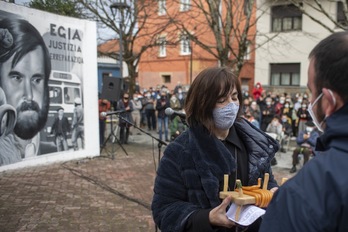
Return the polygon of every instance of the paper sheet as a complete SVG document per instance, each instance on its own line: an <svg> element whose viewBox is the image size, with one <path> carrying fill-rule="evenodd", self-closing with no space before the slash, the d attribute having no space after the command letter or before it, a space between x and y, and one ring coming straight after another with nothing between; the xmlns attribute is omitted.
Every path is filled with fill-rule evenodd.
<svg viewBox="0 0 348 232"><path fill-rule="evenodd" d="M237 209L237 205L233 203L232 203L229 209L226 214L229 219L240 225L244 226L248 226L251 224L261 216L265 214L266 211L265 210L260 208L253 205L246 205L242 206L241 213L240 211L240 216L238 222L235 218L235 216Z"/></svg>

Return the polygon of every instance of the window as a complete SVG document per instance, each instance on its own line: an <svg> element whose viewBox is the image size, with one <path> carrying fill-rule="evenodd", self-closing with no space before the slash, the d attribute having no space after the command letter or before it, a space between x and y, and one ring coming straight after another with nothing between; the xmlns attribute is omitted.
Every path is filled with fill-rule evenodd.
<svg viewBox="0 0 348 232"><path fill-rule="evenodd" d="M162 75L162 83L171 83L171 75Z"/></svg>
<svg viewBox="0 0 348 232"><path fill-rule="evenodd" d="M188 11L190 8L190 0L180 0L180 11Z"/></svg>
<svg viewBox="0 0 348 232"><path fill-rule="evenodd" d="M246 50L244 56L244 60L250 60L251 48L250 41L248 41L246 45Z"/></svg>
<svg viewBox="0 0 348 232"><path fill-rule="evenodd" d="M299 86L300 84L300 66L299 62L294 64L271 64L271 76L270 85L277 86Z"/></svg>
<svg viewBox="0 0 348 232"><path fill-rule="evenodd" d="M180 54L183 55L187 55L191 53L190 44L190 40L187 35L183 34L182 36L181 34L180 43Z"/></svg>
<svg viewBox="0 0 348 232"><path fill-rule="evenodd" d="M165 15L166 13L166 0L158 0L158 15Z"/></svg>
<svg viewBox="0 0 348 232"><path fill-rule="evenodd" d="M289 5L273 6L271 10L272 24L272 32L292 31L297 30L301 30L302 28L302 13L296 6L291 4L292 5Z"/></svg>
<svg viewBox="0 0 348 232"><path fill-rule="evenodd" d="M343 2L342 1L338 1L340 2L337 2L337 23L343 26L348 26L347 18L345 13L344 6Z"/></svg>
<svg viewBox="0 0 348 232"><path fill-rule="evenodd" d="M163 37L159 37L158 41L159 47L159 57L165 57L166 55L166 37L162 36Z"/></svg>

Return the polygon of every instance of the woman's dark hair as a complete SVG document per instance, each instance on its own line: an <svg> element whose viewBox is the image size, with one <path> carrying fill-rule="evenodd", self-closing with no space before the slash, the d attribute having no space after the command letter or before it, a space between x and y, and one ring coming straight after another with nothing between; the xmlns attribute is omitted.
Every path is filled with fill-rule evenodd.
<svg viewBox="0 0 348 232"><path fill-rule="evenodd" d="M315 79L314 81L316 89L318 96L321 92L321 89L325 87L334 91L346 102L348 101L348 57L348 31L339 32L332 34L323 40L318 44L314 48L310 53L309 58L314 60Z"/></svg>
<svg viewBox="0 0 348 232"><path fill-rule="evenodd" d="M208 68L199 73L195 79L190 87L186 97L185 104L185 110L187 121L190 126L194 126L198 124L203 124L211 132L214 126L213 114L213 110L218 100L219 99L228 95L235 87L238 92L238 97L240 105L238 115L240 115L242 107L242 100L241 87L238 78L229 68L225 67L215 67L211 68Z"/></svg>

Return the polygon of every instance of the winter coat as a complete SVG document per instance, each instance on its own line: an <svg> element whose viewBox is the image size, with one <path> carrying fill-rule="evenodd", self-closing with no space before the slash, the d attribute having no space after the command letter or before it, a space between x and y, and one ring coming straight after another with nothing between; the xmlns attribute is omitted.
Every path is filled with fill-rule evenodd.
<svg viewBox="0 0 348 232"><path fill-rule="evenodd" d="M204 209L210 209L216 207L222 202L219 196L220 187L223 183L224 174L230 174L236 172L235 160L229 151L218 138L212 135L202 126L198 126L184 131L181 135L168 145L161 160L158 170L154 188L154 195L152 205L153 216L156 223L163 232L170 231L183 231L188 218L194 211ZM270 174L268 189L278 186L273 177L271 170L270 163L279 147L278 143L273 139L260 130L256 128L245 119L239 118L234 124L236 130L240 138L244 142L249 158L249 181L248 185L256 185L259 177L263 177L266 172Z"/></svg>
<svg viewBox="0 0 348 232"><path fill-rule="evenodd" d="M310 232L323 231L348 231L348 177L347 173L348 163L348 103L326 119L326 126L324 134L318 138L316 146L316 156L309 161L298 173L298 174L289 180L275 193L263 219L260 231L266 232L279 231L285 232L302 231Z"/></svg>

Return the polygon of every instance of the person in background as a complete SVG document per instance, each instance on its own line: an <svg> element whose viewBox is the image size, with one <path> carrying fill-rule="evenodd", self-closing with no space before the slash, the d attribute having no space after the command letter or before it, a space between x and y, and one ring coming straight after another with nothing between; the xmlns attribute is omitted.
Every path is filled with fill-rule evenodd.
<svg viewBox="0 0 348 232"><path fill-rule="evenodd" d="M68 149L67 137L69 132L70 132L70 125L68 120L67 117L64 116L64 109L63 107L59 107L57 110L58 115L57 116L52 126L51 133L55 135L55 143L57 147L57 152L63 151L67 151Z"/></svg>
<svg viewBox="0 0 348 232"><path fill-rule="evenodd" d="M310 53L309 57L308 80L307 86L311 93L310 103L308 109L315 125L323 133L317 140L315 151L316 155L293 177L284 183L274 195L263 218L260 232L280 231L284 232L303 231L309 232L320 231L348 231L348 178L347 174L348 160L348 90L348 31L333 33L318 43Z"/></svg>
<svg viewBox="0 0 348 232"><path fill-rule="evenodd" d="M183 92L182 87L180 87L176 90L178 91L177 93L177 97L182 107L183 105L184 107L185 100L185 96Z"/></svg>
<svg viewBox="0 0 348 232"><path fill-rule="evenodd" d="M81 98L75 98L74 102L75 104L72 123L72 143L75 151L79 149L78 142L79 137L81 140L81 145L83 149L84 147L84 115Z"/></svg>
<svg viewBox="0 0 348 232"><path fill-rule="evenodd" d="M283 96L282 95L279 99L278 103L277 101L274 107L275 109L275 114L280 117L282 113L282 109L284 108L285 101L285 97Z"/></svg>
<svg viewBox="0 0 348 232"><path fill-rule="evenodd" d="M251 115L252 115L254 119L258 121L259 125L261 121L261 114L259 105L255 102L257 101L252 101L250 105L249 111Z"/></svg>
<svg viewBox="0 0 348 232"><path fill-rule="evenodd" d="M263 178L265 173L270 173L270 178L267 188L272 191L276 190L278 186L272 174L270 162L278 148L277 142L260 130L252 126L248 121L241 117L242 112L242 96L241 87L238 77L227 67L206 68L196 77L188 91L184 107L189 128L181 134L167 146L160 161L154 185L154 194L151 206L154 220L161 231L215 231L219 232L232 231L236 226L226 215L226 210L232 200L229 196L222 201L219 197L219 192L223 190L224 173L229 175L229 190L235 189L236 179L240 179L243 185L256 185L259 178ZM249 231L258 231L258 221L248 227Z"/></svg>
<svg viewBox="0 0 348 232"><path fill-rule="evenodd" d="M265 101L265 105L261 108L261 130L266 131L267 127L274 117L275 115L275 111L274 106L272 102L272 98L270 97L266 97Z"/></svg>
<svg viewBox="0 0 348 232"><path fill-rule="evenodd" d="M106 99L102 99L101 97L98 101L99 109L99 133L100 143L100 147L102 147L104 146L105 138L105 134L106 120L108 118L101 113L104 112L110 111L111 107L111 102Z"/></svg>
<svg viewBox="0 0 348 232"><path fill-rule="evenodd" d="M119 114L119 118L120 138L120 143L123 144L128 144L128 140L130 131L131 124L129 123L133 123L132 115L131 114L133 110L133 105L129 98L129 94L128 93L124 93L121 98L117 103L117 110L124 111L124 112Z"/></svg>
<svg viewBox="0 0 348 232"><path fill-rule="evenodd" d="M258 120L255 119L253 115L249 112L248 111L245 115L245 118L252 124L257 128L260 129L260 124L259 124Z"/></svg>
<svg viewBox="0 0 348 232"><path fill-rule="evenodd" d="M151 92L147 92L144 99L143 104L143 105L145 109L145 114L146 114L148 130L151 131L151 130L156 131L156 123L155 104L155 99L152 95Z"/></svg>
<svg viewBox="0 0 348 232"><path fill-rule="evenodd" d="M131 113L134 124L138 127L140 127L141 117L141 109L143 108L142 103L138 96L140 95L138 93L134 93L136 94L133 94L133 99L132 97L131 102L133 106L133 111ZM133 128L132 133L134 132L135 128ZM140 133L138 130L137 134L140 135Z"/></svg>
<svg viewBox="0 0 348 232"><path fill-rule="evenodd" d="M287 115L283 114L281 118L282 130L282 138L281 147L280 151L284 153L286 152L286 149L284 147L285 141L290 139L292 135L292 125L289 123L291 120Z"/></svg>
<svg viewBox="0 0 348 232"><path fill-rule="evenodd" d="M173 110L177 111L182 109L183 106L181 104L179 100L176 95L177 94L172 94L172 96L170 98L170 106Z"/></svg>
<svg viewBox="0 0 348 232"><path fill-rule="evenodd" d="M317 139L320 135L320 134L319 130L315 127L315 124L311 121L307 121L306 124L306 128L304 131L300 131L296 140L298 146L294 149L292 157L293 157L292 162L293 165L289 173L293 173L297 171L296 165L299 163L299 154L303 154L303 165L305 165L309 159L312 154L313 156L316 143Z"/></svg>
<svg viewBox="0 0 348 232"><path fill-rule="evenodd" d="M303 102L301 108L299 109L297 113L298 119L298 131L304 131L306 126L305 125L307 121L311 120L310 114L309 113L307 109L307 103Z"/></svg>
<svg viewBox="0 0 348 232"><path fill-rule="evenodd" d="M257 82L252 92L254 100L257 101L258 101L261 95L263 94L264 90L262 87L261 83L259 82Z"/></svg>
<svg viewBox="0 0 348 232"><path fill-rule="evenodd" d="M165 109L169 107L170 107L170 102L167 97L166 92L162 91L160 94L160 99L158 99L156 103L157 116L159 135L159 139L162 140L163 136L162 136L164 131L164 133L165 141L169 141L169 133L168 135L169 130L168 123L169 123L169 119L167 115L165 113Z"/></svg>

